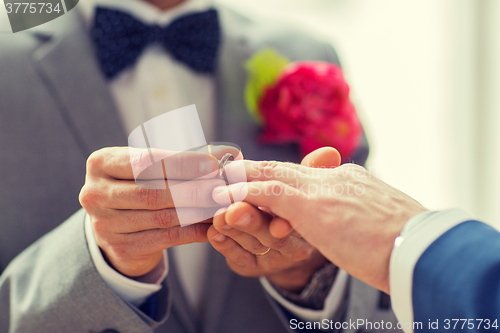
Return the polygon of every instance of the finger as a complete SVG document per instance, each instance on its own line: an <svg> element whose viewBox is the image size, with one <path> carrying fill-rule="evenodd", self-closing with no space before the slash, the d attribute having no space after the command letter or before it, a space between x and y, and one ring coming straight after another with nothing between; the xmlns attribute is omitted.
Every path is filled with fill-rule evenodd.
<svg viewBox="0 0 500 333"><path fill-rule="evenodd" d="M221 207L212 199L212 193L214 188L225 184L221 179L207 179L206 180L190 181L168 181L168 185L167 189L155 189L154 184L150 184L152 188L138 186L132 181L102 180L100 188L94 189L85 188L82 195L86 201L91 200L104 208L117 209L130 209L134 210L139 209L156 210L168 208L194 207L198 208L207 207ZM153 183L156 181L149 181Z"/></svg>
<svg viewBox="0 0 500 333"><path fill-rule="evenodd" d="M178 226L173 228L148 230L129 234L123 234L115 235L110 239L104 241L100 238L96 236L96 243L107 252L111 252L110 255L120 261L125 261L140 257L144 257L171 247L186 244L197 242L208 242L207 231L210 226L209 224L197 224L189 226L183 227Z"/></svg>
<svg viewBox="0 0 500 333"><path fill-rule="evenodd" d="M234 160L243 160L243 155L238 148L226 145L208 145L196 150L199 153L203 153L207 154L213 158L211 158L212 164L212 172L200 178L201 179L211 178L216 177L219 175L221 164L220 166L220 161L227 153L233 156Z"/></svg>
<svg viewBox="0 0 500 333"><path fill-rule="evenodd" d="M250 253L254 255L258 255L263 253L267 251L270 247L263 244L256 238L249 234L240 231L234 228L232 231L219 231L214 225L214 228L222 234L228 237L240 245L244 249Z"/></svg>
<svg viewBox="0 0 500 333"><path fill-rule="evenodd" d="M300 165L292 163L286 163L274 161L254 161L248 160L230 163L227 167L227 173L236 172L243 167L246 171L247 181L256 181L277 180L289 184L302 184L307 181L308 177L326 174L326 171L320 170L316 170L313 168L332 168L340 166L341 156L336 149L329 147L324 147L313 152L306 156Z"/></svg>
<svg viewBox="0 0 500 333"><path fill-rule="evenodd" d="M285 237L292 236L296 238L303 239L303 236L296 231L291 225L289 221L283 219L278 217L275 217L270 223L269 228L270 232L273 237L280 238Z"/></svg>
<svg viewBox="0 0 500 333"><path fill-rule="evenodd" d="M265 252L271 246L263 244L260 240L248 233L244 232L232 227L226 223L229 210L227 212L217 216L213 219L214 223L214 227L217 231L226 236L232 239L236 242L242 247L249 252L253 254L257 254ZM268 216L266 219L270 219Z"/></svg>
<svg viewBox="0 0 500 333"><path fill-rule="evenodd" d="M341 162L341 157L339 152L335 148L329 147L323 147L312 152L305 156L301 163L301 165L309 167L318 168L334 168L340 166Z"/></svg>
<svg viewBox="0 0 500 333"><path fill-rule="evenodd" d="M207 232L207 237L211 245L219 252L229 261L236 265L236 266L243 267L247 270L257 270L257 259L255 255L246 250L239 244L235 241L229 237L223 234L218 232L212 225Z"/></svg>
<svg viewBox="0 0 500 333"><path fill-rule="evenodd" d="M229 190L234 197L244 197L244 201L256 207L265 207L270 210L273 214L281 217L287 220L295 219L299 219L305 212L304 208L307 203L308 197L300 190L278 181L264 181L262 182L242 183L232 184L228 186L219 187L215 188L212 195L215 202L219 203L220 205L227 206L231 204L228 199Z"/></svg>
<svg viewBox="0 0 500 333"><path fill-rule="evenodd" d="M314 151L310 153L302 160L301 165L314 168L334 168L340 166L341 162L341 157L339 152L335 148L329 147L324 147ZM296 237L301 237L301 235L296 232L294 232L292 227L288 221L283 219L279 217L275 217L270 223L269 228L270 232L273 237L280 238L285 237L291 234Z"/></svg>
<svg viewBox="0 0 500 333"><path fill-rule="evenodd" d="M270 222L269 227L269 231L272 236L276 238L280 238L288 236L292 231L293 229L289 222L280 217L276 217L271 221Z"/></svg>
<svg viewBox="0 0 500 333"><path fill-rule="evenodd" d="M236 159L234 160L243 160L243 155L241 151L238 148L226 145L210 145L208 146L207 147L208 151L211 155L219 160L225 155L229 153L230 154Z"/></svg>
<svg viewBox="0 0 500 333"><path fill-rule="evenodd" d="M247 181L253 181L278 180L285 183L292 184L300 184L307 180L307 179L312 173L310 168L298 164L273 161L257 161L245 160L243 161L236 161L228 164L226 169L228 173L238 173L240 169L245 169Z"/></svg>
<svg viewBox="0 0 500 333"><path fill-rule="evenodd" d="M106 175L113 178L120 179L134 179L134 173L133 169L135 169L137 175L144 170L159 161L172 156L178 152L155 149L144 149L128 147L108 147L96 151L91 154L87 161L87 172L91 175Z"/></svg>
<svg viewBox="0 0 500 333"><path fill-rule="evenodd" d="M229 146L215 146L207 145L195 151L191 151L175 152L175 154L167 154L163 151L153 149L148 151L151 162L144 160L143 151L139 151L139 155L142 160L132 164L132 168L134 172L135 179L170 179L191 180L201 178L213 177L217 175L219 171L219 160L226 154L231 154L237 160L243 159L243 156L237 148ZM139 175L136 170L141 170Z"/></svg>
<svg viewBox="0 0 500 333"><path fill-rule="evenodd" d="M92 225L95 233L102 234L107 233L126 234L155 229L165 229L187 224L198 223L212 223L212 218L215 214L216 208L183 208L179 209L143 210L111 210L107 216L92 219Z"/></svg>
<svg viewBox="0 0 500 333"><path fill-rule="evenodd" d="M214 219L214 225L216 229L232 238L246 249L253 253L261 253L266 251L269 247L280 252L285 253L293 251L297 248L297 244L294 244L294 239L288 237L278 238L273 237L269 231L269 226L272 216L264 212L245 202L241 202L230 207L225 216L225 220L219 223L219 220ZM222 227L222 232L218 227ZM226 230L223 226L227 226ZM259 246L261 244L264 246Z"/></svg>
<svg viewBox="0 0 500 333"><path fill-rule="evenodd" d="M134 179L148 180L149 179L168 179L191 180L202 177L216 171L219 162L212 156L208 154L191 151L177 152L165 157L166 153L158 154L154 154L155 150L148 150L147 156L142 149L138 153L131 149L131 154L130 158Z"/></svg>
<svg viewBox="0 0 500 333"><path fill-rule="evenodd" d="M179 179L189 180L201 177L215 171L218 166L218 161L212 156L208 154L190 151L180 152L167 151L158 149L146 149L123 147L115 147L111 148L105 148L97 151L92 154L87 161L87 170L90 175L104 175L112 178L128 180L135 179L147 180L150 179ZM221 155L224 151L224 148L219 148L216 152ZM234 151L234 148L228 148L227 151Z"/></svg>

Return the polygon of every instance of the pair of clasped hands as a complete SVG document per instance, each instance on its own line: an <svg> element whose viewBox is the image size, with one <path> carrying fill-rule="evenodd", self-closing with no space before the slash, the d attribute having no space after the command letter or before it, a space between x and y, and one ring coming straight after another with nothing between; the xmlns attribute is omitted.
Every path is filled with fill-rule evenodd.
<svg viewBox="0 0 500 333"><path fill-rule="evenodd" d="M297 293L306 286L314 273L329 261L382 290L388 291L388 271L385 262L391 253L390 240L395 238L401 229L400 222L425 209L415 201L369 174L364 168L351 164L340 166L341 157L334 148L322 148L307 155L300 164L243 160L241 154L235 148L224 146L213 146L210 154L191 152L180 153L158 150L144 150L125 147L105 148L95 152L88 158L86 180L80 195L80 201L90 217L96 241L110 264L126 277L137 278L153 270L159 263L164 249L195 242L208 242L225 257L228 265L235 273L248 277L266 277L274 286ZM237 161L227 164L225 172L231 173L231 168L243 168L247 181L228 185L214 174L220 172L213 167L228 153L239 157ZM181 226L178 211L189 210L189 216L198 215L198 223ZM145 170L152 165L153 160L159 161L157 171L137 182L137 170ZM376 238L367 236L381 233L381 226L375 223L364 225L362 221L375 218L385 221L383 236ZM405 209L399 213L395 204L404 201ZM176 185L182 185L182 191L176 191L175 199L172 194ZM242 201L233 204L230 198Z"/></svg>

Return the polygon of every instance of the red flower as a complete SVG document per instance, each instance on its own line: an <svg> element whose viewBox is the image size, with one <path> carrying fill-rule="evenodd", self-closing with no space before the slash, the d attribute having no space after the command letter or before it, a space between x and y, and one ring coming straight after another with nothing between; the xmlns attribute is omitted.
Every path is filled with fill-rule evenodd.
<svg viewBox="0 0 500 333"><path fill-rule="evenodd" d="M264 122L264 129L260 139L261 143L289 143L293 142L299 144L303 156L319 148L326 146L332 146L338 150L344 161L348 160L359 145L362 133L362 129L354 107L349 98L349 87L344 79L342 71L338 66L323 62L294 62L285 68L275 85L266 88L259 103L259 110Z"/></svg>

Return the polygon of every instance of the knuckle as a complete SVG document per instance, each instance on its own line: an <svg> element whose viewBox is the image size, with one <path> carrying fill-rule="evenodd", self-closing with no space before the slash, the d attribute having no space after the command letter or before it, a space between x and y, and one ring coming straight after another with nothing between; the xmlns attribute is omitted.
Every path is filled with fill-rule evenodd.
<svg viewBox="0 0 500 333"><path fill-rule="evenodd" d="M168 162L171 173L170 174L176 177L171 177L174 178L178 178L175 176L178 176L182 174L185 162L183 160L180 156L177 156L173 155L175 156L168 161ZM169 172L167 172L167 179L169 175Z"/></svg>
<svg viewBox="0 0 500 333"><path fill-rule="evenodd" d="M256 253L260 253L266 250L267 249L260 241L256 239L250 244L251 252Z"/></svg>
<svg viewBox="0 0 500 333"><path fill-rule="evenodd" d="M154 215L154 219L158 222L159 227L163 228L167 228L172 227L175 219L174 220L174 215L172 210L170 209L163 209L155 211Z"/></svg>
<svg viewBox="0 0 500 333"><path fill-rule="evenodd" d="M94 183L86 182L82 188L79 194L79 201L82 206L87 210L91 210L93 207L99 203L104 203L105 192L103 188Z"/></svg>
<svg viewBox="0 0 500 333"><path fill-rule="evenodd" d="M108 231L109 226L109 222L107 219L103 218L94 218L90 220L92 221L91 222L94 233L100 237L101 239L105 238L106 235Z"/></svg>
<svg viewBox="0 0 500 333"><path fill-rule="evenodd" d="M350 163L349 164L345 164L346 168L352 173L350 174L359 173L364 173L368 171L364 168L356 164Z"/></svg>
<svg viewBox="0 0 500 333"><path fill-rule="evenodd" d="M192 188L191 189L190 197L191 203L194 207L201 206L201 204L203 200L203 190L201 186L201 185L196 182L192 182L193 184Z"/></svg>
<svg viewBox="0 0 500 333"><path fill-rule="evenodd" d="M151 166L151 158L149 154L143 149L132 149L134 150L130 150L128 159L129 159L131 167L135 174L138 175L147 169ZM143 175L141 175L141 179L143 176L146 180L147 178L147 174L152 171L148 170L149 172Z"/></svg>
<svg viewBox="0 0 500 333"><path fill-rule="evenodd" d="M107 148L104 148L93 152L88 158L86 162L87 172L90 173L100 169L103 164L105 160L104 156Z"/></svg>
<svg viewBox="0 0 500 333"><path fill-rule="evenodd" d="M286 238L277 239L273 242L271 248L278 250L283 249L289 240L289 238L288 237L284 237Z"/></svg>
<svg viewBox="0 0 500 333"><path fill-rule="evenodd" d="M180 227L176 227L167 229L164 230L165 236L165 238L173 242L177 241L180 237L181 235L180 231L181 231ZM189 232L188 230L187 232Z"/></svg>
<svg viewBox="0 0 500 333"><path fill-rule="evenodd" d="M259 172L265 176L270 177L273 173L275 169L279 166L279 163L276 161L262 161L258 163L256 167Z"/></svg>
<svg viewBox="0 0 500 333"><path fill-rule="evenodd" d="M194 226L193 224L192 234L190 235L192 240L197 242L207 238L207 229L201 224L195 224Z"/></svg>
<svg viewBox="0 0 500 333"><path fill-rule="evenodd" d="M156 208L160 208L161 200L161 194L160 190L150 189L141 187L137 187L137 195L140 202L147 207L155 209Z"/></svg>

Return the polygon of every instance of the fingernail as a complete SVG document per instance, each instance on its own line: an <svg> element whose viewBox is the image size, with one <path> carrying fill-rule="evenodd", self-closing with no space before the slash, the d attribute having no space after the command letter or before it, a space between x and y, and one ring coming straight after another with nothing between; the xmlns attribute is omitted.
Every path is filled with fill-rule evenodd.
<svg viewBox="0 0 500 333"><path fill-rule="evenodd" d="M224 242L227 238L226 236L220 233L219 233L211 239L215 241L215 242L219 242L220 243Z"/></svg>
<svg viewBox="0 0 500 333"><path fill-rule="evenodd" d="M231 231L233 228L229 225L226 224L224 227L221 228L226 231Z"/></svg>
<svg viewBox="0 0 500 333"><path fill-rule="evenodd" d="M220 186L215 188L214 187L213 194L214 195L219 195L223 193L225 190L226 192L226 186Z"/></svg>
<svg viewBox="0 0 500 333"><path fill-rule="evenodd" d="M250 213L246 213L235 222L235 226L240 227L238 228L243 228L247 227L250 223L252 219L252 217Z"/></svg>

